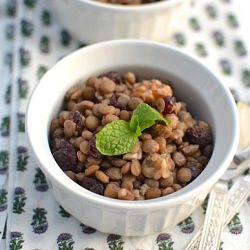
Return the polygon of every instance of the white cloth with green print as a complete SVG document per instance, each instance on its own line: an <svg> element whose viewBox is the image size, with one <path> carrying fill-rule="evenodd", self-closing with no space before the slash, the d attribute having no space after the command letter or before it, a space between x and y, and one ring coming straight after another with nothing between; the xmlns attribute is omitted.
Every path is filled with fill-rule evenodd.
<svg viewBox="0 0 250 250"><path fill-rule="evenodd" d="M169 250L173 249L180 250L184 249L203 223L206 206L206 202L189 217L178 225L163 232L144 237L125 237L100 233L94 229L82 224L65 211L55 200L50 191L44 176L30 155L24 129L24 122L27 100L38 79L58 60L83 45L75 41L66 30L61 27L54 15L50 0L0 0L1 15L0 20L1 41L0 52L0 67L1 72L0 89L0 231L2 235L7 212L8 216L7 228L2 240L0 249L49 250L95 249L132 250L138 249L149 250ZM250 63L237 19L232 1L228 0L203 0L197 2L190 10L186 21L181 30L174 35L170 43L194 55L215 72L222 81L226 83L233 92L235 97L250 102ZM227 250L250 249L250 197L223 232L221 248Z"/></svg>

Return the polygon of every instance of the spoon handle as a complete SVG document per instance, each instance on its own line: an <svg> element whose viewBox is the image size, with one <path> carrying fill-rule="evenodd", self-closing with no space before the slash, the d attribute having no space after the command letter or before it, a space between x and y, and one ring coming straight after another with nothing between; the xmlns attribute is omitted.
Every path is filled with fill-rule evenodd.
<svg viewBox="0 0 250 250"><path fill-rule="evenodd" d="M223 222L224 217L226 212L226 208L228 200L228 192L227 185L223 182L218 181L210 193L207 210L206 213L205 220L203 228L201 235L201 238L198 250L215 250L219 249L220 239L222 230Z"/></svg>
<svg viewBox="0 0 250 250"><path fill-rule="evenodd" d="M224 181L228 181L239 176L245 172L243 171L245 171L250 168L250 158L248 158L248 159L244 161L237 166L233 169L228 169L223 175L220 179Z"/></svg>
<svg viewBox="0 0 250 250"><path fill-rule="evenodd" d="M226 210L225 216L223 220L223 229L227 225L238 211L245 201L250 194L250 182L245 180L244 179L240 177L234 184L228 193L228 204ZM185 249L186 250L198 250L200 245L203 228L200 228L191 241ZM206 249L208 248L203 248Z"/></svg>

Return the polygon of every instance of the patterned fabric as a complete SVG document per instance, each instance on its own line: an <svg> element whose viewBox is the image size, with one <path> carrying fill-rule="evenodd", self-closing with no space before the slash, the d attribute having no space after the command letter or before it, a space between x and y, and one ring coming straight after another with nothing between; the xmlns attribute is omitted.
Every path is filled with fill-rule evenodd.
<svg viewBox="0 0 250 250"><path fill-rule="evenodd" d="M145 237L123 237L118 235L101 233L77 221L56 202L49 189L46 179L30 155L25 134L24 120L28 97L37 82L49 68L61 58L83 45L74 40L70 35L57 21L49 0L0 0L1 13L0 32L0 66L1 74L0 87L0 230L3 239L0 249L21 250L37 249L42 250L105 249L116 250L129 249L158 250L184 249L193 236L203 223L207 200L189 217L174 227L163 232ZM196 2L189 11L187 19L181 30L175 33L170 43L194 55L216 73L220 79L228 85L235 97L250 102L250 65L248 59L247 50L242 39L237 18L232 1L228 0L204 0ZM224 231L222 237L221 249L250 249L250 222L249 218L250 206L250 196L240 211L232 220ZM7 229L4 225L6 220L7 206L8 204L8 214ZM7 172L9 172L9 182L7 187Z"/></svg>

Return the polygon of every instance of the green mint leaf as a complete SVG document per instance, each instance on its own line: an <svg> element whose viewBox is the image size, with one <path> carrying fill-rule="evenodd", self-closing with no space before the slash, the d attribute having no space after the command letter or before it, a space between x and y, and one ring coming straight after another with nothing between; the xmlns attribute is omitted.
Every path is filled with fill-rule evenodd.
<svg viewBox="0 0 250 250"><path fill-rule="evenodd" d="M133 115L129 123L130 129L137 137L141 135L141 130L139 126L139 120L138 115Z"/></svg>
<svg viewBox="0 0 250 250"><path fill-rule="evenodd" d="M155 124L155 121L160 120L164 121L167 124L165 125L169 125L171 121L163 117L158 111L147 104L143 103L142 103L137 106L133 113L133 116L136 115L138 116L139 124L139 126L142 132L145 129L150 127Z"/></svg>
<svg viewBox="0 0 250 250"><path fill-rule="evenodd" d="M137 141L138 136L135 132L131 131L130 125L129 122L128 122L121 120L117 120L110 123L103 127L103 129L96 134L96 146L100 153L104 155L108 155L110 156L115 155L119 155L124 154L130 151L130 149L134 146ZM136 124L136 121L133 123Z"/></svg>

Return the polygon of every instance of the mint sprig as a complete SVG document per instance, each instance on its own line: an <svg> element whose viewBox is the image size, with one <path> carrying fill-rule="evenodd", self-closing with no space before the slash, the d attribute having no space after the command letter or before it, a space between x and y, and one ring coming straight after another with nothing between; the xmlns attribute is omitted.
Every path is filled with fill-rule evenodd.
<svg viewBox="0 0 250 250"><path fill-rule="evenodd" d="M136 143L138 138L143 130L150 127L156 123L156 121L163 121L168 126L171 122L170 120L165 118L156 110L147 104L141 102L134 111L130 121L129 122L122 120L117 120L110 123L104 126L101 131L96 134L96 147L101 154L110 156L123 154L128 153L131 149Z"/></svg>

